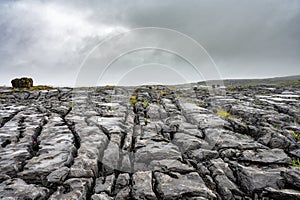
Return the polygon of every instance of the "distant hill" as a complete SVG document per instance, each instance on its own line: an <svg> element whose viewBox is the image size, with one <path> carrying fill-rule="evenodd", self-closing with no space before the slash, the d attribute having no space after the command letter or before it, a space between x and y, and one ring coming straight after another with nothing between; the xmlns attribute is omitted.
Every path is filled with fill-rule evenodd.
<svg viewBox="0 0 300 200"><path fill-rule="evenodd" d="M297 76L276 77L275 78L257 79L227 79L223 80L225 86L234 86L253 85L283 85L287 86L300 85L300 75L295 75ZM205 83L203 80L202 82L198 82L198 84L205 85Z"/></svg>

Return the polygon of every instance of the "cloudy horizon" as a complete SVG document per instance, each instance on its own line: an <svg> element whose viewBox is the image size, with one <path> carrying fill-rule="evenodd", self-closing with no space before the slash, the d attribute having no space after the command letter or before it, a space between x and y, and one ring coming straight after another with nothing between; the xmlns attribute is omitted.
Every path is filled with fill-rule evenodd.
<svg viewBox="0 0 300 200"><path fill-rule="evenodd" d="M224 79L235 78L262 78L295 75L300 75L300 2L296 0L283 1L279 0L255 0L251 1L229 0L199 1L195 0L183 1L178 0L154 1L141 0L124 2L120 0L105 1L87 0L60 1L28 0L2 0L0 4L0 85L10 85L10 81L14 78L26 76L34 78L35 84L44 84L56 86L74 86L85 62L92 49L107 38L139 28L148 27L157 27L176 31L185 35L199 44L203 47L202 54L207 56L207 60L211 58L219 77ZM116 62L112 62L103 79L92 83L97 84L120 84L124 85L150 83L174 84L188 82L196 82L211 76L205 76L206 71L200 71L201 75L196 74L191 64L183 59L184 55L177 55L171 51L162 51L158 49L142 48L138 51L124 52ZM181 43L174 37L166 42L166 38L158 34L146 35L154 42L153 46L158 47L162 44L168 45L171 49L180 44L181 50L190 51L192 43ZM114 45L100 51L98 55L93 55L95 60L86 63L95 63L104 71L105 65L99 57L107 57L119 45L118 40L113 39ZM144 39L144 35L139 35L126 43L131 44ZM201 65L209 65L205 59ZM86 76L86 84L89 83L89 76ZM195 51L191 58L199 55ZM103 77L97 74L98 79Z"/></svg>

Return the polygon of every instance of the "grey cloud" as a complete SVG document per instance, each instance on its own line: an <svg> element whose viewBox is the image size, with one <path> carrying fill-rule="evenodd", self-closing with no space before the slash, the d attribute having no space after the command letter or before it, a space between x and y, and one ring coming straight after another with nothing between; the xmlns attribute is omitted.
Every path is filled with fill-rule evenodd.
<svg viewBox="0 0 300 200"><path fill-rule="evenodd" d="M98 0L46 1L20 0L18 1L1 1L0 6L0 85L9 84L10 79L24 75L32 76L39 84L66 85L72 86L76 78L80 64L90 50L107 36L133 28L146 27L163 27L173 29L189 35L205 47L216 63L223 78L258 77L278 76L300 74L299 66L300 60L300 2L296 0L283 1L279 0L267 0L263 1L257 0L248 1L232 0L194 0L184 1L180 0L150 1L143 0L133 1L114 0L110 1ZM160 57L159 62L175 65L184 68L183 73L192 73L187 65L175 58L158 51L150 60ZM117 63L111 76L118 73L118 66L132 66L138 64L134 61L128 63L124 57L123 62ZM134 60L134 55L139 57L147 55L140 53L129 56ZM159 37L156 42L161 42ZM193 77L189 78L194 81Z"/></svg>

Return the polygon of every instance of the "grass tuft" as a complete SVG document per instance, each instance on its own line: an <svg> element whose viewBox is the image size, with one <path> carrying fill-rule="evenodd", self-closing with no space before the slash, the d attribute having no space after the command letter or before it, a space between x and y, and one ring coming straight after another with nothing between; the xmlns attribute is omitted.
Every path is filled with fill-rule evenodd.
<svg viewBox="0 0 300 200"><path fill-rule="evenodd" d="M276 124L277 125L272 126L276 129L279 129L280 127L280 126Z"/></svg>
<svg viewBox="0 0 300 200"><path fill-rule="evenodd" d="M290 130L291 134L296 138L299 138L300 140L300 134L299 134L292 130Z"/></svg>
<svg viewBox="0 0 300 200"><path fill-rule="evenodd" d="M105 89L110 90L112 90L116 88L116 86L114 85L107 85L106 84Z"/></svg>
<svg viewBox="0 0 300 200"><path fill-rule="evenodd" d="M132 95L130 98L131 102L131 105L134 106L137 102L136 96Z"/></svg>
<svg viewBox="0 0 300 200"><path fill-rule="evenodd" d="M143 101L143 105L145 108L149 106L149 102L145 101L144 103Z"/></svg>
<svg viewBox="0 0 300 200"><path fill-rule="evenodd" d="M218 109L217 112L218 115L223 118L228 118L230 115L230 113L220 109Z"/></svg>
<svg viewBox="0 0 300 200"><path fill-rule="evenodd" d="M295 160L296 159L292 160L292 166L297 167L298 167L300 171L300 160L299 159Z"/></svg>
<svg viewBox="0 0 300 200"><path fill-rule="evenodd" d="M119 109L115 107L109 107L109 111L114 111Z"/></svg>
<svg viewBox="0 0 300 200"><path fill-rule="evenodd" d="M42 90L51 90L58 89L50 86L42 85L37 85L39 86L34 86L29 89L29 90L33 91Z"/></svg>

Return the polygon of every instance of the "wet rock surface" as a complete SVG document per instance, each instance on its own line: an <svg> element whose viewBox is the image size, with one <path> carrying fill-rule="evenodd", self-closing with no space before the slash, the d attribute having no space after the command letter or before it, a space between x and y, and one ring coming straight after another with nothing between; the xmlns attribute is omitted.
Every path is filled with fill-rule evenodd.
<svg viewBox="0 0 300 200"><path fill-rule="evenodd" d="M278 199L300 199L300 170L298 166L300 157L300 88L276 87L271 89L267 86L241 87L226 90L226 95L210 95L208 90L198 85L192 88L186 87L144 86L136 88L127 87L67 88L60 88L52 90L20 91L1 88L0 94L0 199L7 199L123 199Z"/></svg>

